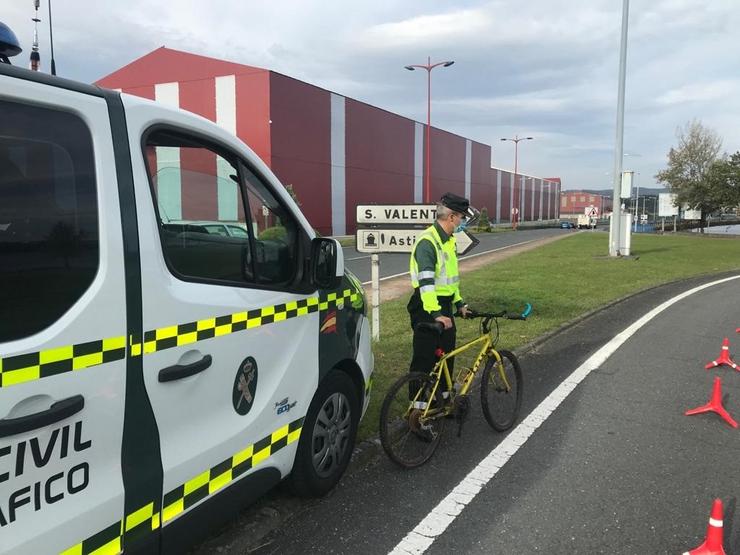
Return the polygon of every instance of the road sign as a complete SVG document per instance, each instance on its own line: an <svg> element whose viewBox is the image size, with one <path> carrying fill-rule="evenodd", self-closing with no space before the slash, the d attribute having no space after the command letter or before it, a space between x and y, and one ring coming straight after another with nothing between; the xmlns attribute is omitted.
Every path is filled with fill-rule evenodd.
<svg viewBox="0 0 740 555"><path fill-rule="evenodd" d="M385 229L360 229L356 231L356 247L359 252L368 253L410 253L418 237L424 230L420 229ZM454 234L457 252L461 257L479 244L479 240L465 231Z"/></svg>
<svg viewBox="0 0 740 555"><path fill-rule="evenodd" d="M675 204L676 195L671 193L660 193L658 196L658 217L666 217L677 216L679 212L678 208Z"/></svg>
<svg viewBox="0 0 740 555"><path fill-rule="evenodd" d="M372 253L405 252L410 253L416 240L416 237L422 233L424 229L359 229L356 233L356 247L359 252Z"/></svg>
<svg viewBox="0 0 740 555"><path fill-rule="evenodd" d="M475 237L466 231L462 231L454 234L456 241L456 249L458 256L462 256L466 254L476 246L479 244L479 240Z"/></svg>
<svg viewBox="0 0 740 555"><path fill-rule="evenodd" d="M586 216L593 217L598 217L599 211L598 207L592 206L587 206L584 211Z"/></svg>
<svg viewBox="0 0 740 555"><path fill-rule="evenodd" d="M356 214L357 224L374 225L399 224L424 226L432 224L436 217L436 205L407 204L409 205L358 205L356 208Z"/></svg>
<svg viewBox="0 0 740 555"><path fill-rule="evenodd" d="M690 209L688 204L684 204L683 220L697 220L701 219L701 210Z"/></svg>
<svg viewBox="0 0 740 555"><path fill-rule="evenodd" d="M511 209L512 214L514 215L518 215L519 211L519 209L515 207Z"/></svg>

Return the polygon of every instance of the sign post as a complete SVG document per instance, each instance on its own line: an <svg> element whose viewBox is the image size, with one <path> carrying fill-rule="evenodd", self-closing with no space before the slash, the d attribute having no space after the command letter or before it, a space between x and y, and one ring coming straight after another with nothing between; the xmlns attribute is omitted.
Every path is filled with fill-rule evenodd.
<svg viewBox="0 0 740 555"><path fill-rule="evenodd" d="M380 269L379 253L411 253L418 236L436 220L436 204L429 205L358 205L356 209L357 230L356 235L356 248L358 252L371 254L371 272L372 290L371 294L372 324L372 337L374 341L379 341ZM474 248L479 242L476 238L465 231L455 234L458 255L462 256Z"/></svg>
<svg viewBox="0 0 740 555"><path fill-rule="evenodd" d="M378 253L371 254L371 271L372 289L371 300L372 322L372 340L377 342L379 339L380 324L379 315L379 307L380 303L379 298L379 270L380 266Z"/></svg>

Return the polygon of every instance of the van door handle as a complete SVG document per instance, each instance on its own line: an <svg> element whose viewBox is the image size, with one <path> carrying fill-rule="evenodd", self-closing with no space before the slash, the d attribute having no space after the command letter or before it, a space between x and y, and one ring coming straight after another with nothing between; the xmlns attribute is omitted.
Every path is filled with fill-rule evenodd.
<svg viewBox="0 0 740 555"><path fill-rule="evenodd" d="M65 419L81 411L84 407L84 397L81 395L76 395L57 402L53 403L49 409L31 415L15 418L7 418L0 420L0 438L6 437L19 434L39 428L48 426Z"/></svg>
<svg viewBox="0 0 740 555"><path fill-rule="evenodd" d="M211 355L206 355L200 360L191 364L181 365L176 365L162 369L158 375L158 381L161 383L177 380L192 376L207 369L212 363L212 359Z"/></svg>

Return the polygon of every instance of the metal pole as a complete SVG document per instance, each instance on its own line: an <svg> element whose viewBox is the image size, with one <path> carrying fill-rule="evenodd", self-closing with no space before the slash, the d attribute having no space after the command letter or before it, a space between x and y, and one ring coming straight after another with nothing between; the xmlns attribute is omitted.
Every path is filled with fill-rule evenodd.
<svg viewBox="0 0 740 555"><path fill-rule="evenodd" d="M379 290L380 286L379 281L379 254L371 254L371 270L372 292L371 298L372 320L372 337L373 341L379 341L380 322L379 315Z"/></svg>
<svg viewBox="0 0 740 555"><path fill-rule="evenodd" d="M519 184L517 183L518 161L518 141L519 143L518 135L515 135L515 157L514 180L514 188L515 202L513 203L515 208L515 213L512 217L513 223L513 230L516 230L518 222L519 216L520 193L518 188Z"/></svg>
<svg viewBox="0 0 740 555"><path fill-rule="evenodd" d="M51 70L51 75L56 76L56 71L54 53L53 44L52 21L52 13L51 0L50 0L48 5L49 9L49 18L50 40L50 46L51 62L50 66Z"/></svg>
<svg viewBox="0 0 740 555"><path fill-rule="evenodd" d="M426 178L426 201L427 203L431 202L430 175L430 153L431 131L431 58L428 56L427 74L428 72L428 110L427 133L427 158L426 163L427 167Z"/></svg>
<svg viewBox="0 0 740 555"><path fill-rule="evenodd" d="M620 53L618 96L616 137L614 171L613 173L614 185L613 189L614 203L609 243L609 256L619 256L623 247L621 235L621 184L623 157L624 113L626 70L626 63L628 28L629 0L623 0Z"/></svg>

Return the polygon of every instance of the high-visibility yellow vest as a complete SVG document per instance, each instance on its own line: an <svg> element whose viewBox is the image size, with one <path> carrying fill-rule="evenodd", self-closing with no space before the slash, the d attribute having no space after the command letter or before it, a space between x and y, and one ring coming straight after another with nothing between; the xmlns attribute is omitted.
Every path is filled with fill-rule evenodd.
<svg viewBox="0 0 740 555"><path fill-rule="evenodd" d="M461 296L459 290L459 273L455 239L452 235L444 244L434 225L428 228L418 237L411 254L410 261L410 271L412 286L419 289L424 309L429 313L441 310L437 296L453 296L453 302L461 301ZM436 250L436 262L434 272L427 270L420 272L415 256L416 248L423 241L430 241Z"/></svg>

